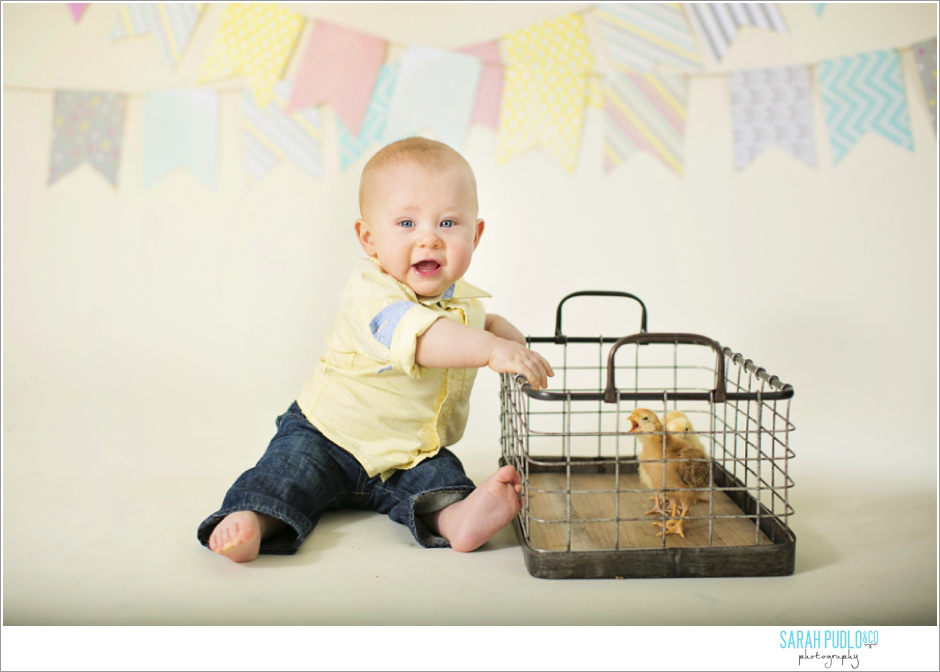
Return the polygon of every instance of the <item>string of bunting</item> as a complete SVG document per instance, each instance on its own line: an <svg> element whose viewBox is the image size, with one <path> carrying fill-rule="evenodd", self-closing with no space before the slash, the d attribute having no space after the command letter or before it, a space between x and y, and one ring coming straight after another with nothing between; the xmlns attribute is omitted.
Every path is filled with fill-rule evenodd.
<svg viewBox="0 0 940 672"><path fill-rule="evenodd" d="M374 145L423 132L461 150L471 125L478 124L496 131L495 157L500 164L538 148L571 174L576 168L584 119L589 106L601 110L604 120L603 168L609 173L643 150L681 176L690 79L715 76L728 78L736 169L741 170L774 144L811 166L817 165L811 75L817 80L834 163L840 162L864 134L877 133L904 148L914 149L899 53L910 48L936 134L936 37L913 45L828 59L811 64L706 73L706 60L719 66L739 29L752 28L788 33L776 3L605 3L529 25L495 40L453 51L413 44L401 45L328 21L315 19L303 52L296 49L308 19L275 3L227 4L194 88L162 91L116 92L5 86L6 90L54 93L48 184L87 162L116 187L123 142L124 118L129 98L143 97L142 182L146 189L182 165L213 188L217 180L219 94L240 93L245 181L254 183L283 161L290 161L318 180L324 178L322 105L331 105L335 113L341 171ZM200 3L111 4L116 16L110 40L154 34L171 68L178 65L207 5ZM246 86L213 89L211 82L234 76L244 77ZM67 3L74 22L80 21L89 3ZM291 82L282 78L296 51L298 60ZM598 56L613 64L612 72L598 72ZM390 48L397 47L400 57L391 60ZM826 3L813 3L818 17Z"/></svg>

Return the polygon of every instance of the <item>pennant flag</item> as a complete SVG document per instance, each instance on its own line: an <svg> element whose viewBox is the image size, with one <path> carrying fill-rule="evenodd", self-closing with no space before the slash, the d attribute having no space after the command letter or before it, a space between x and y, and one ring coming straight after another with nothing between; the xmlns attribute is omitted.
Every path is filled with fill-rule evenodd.
<svg viewBox="0 0 940 672"><path fill-rule="evenodd" d="M283 160L290 160L318 180L324 177L322 145L322 133L319 109L311 106L293 114L286 113L285 108L291 93L291 83L282 80L274 89L274 101L263 110L246 90L242 97L242 106L244 137L244 152L246 176L250 183L260 179Z"/></svg>
<svg viewBox="0 0 940 672"><path fill-rule="evenodd" d="M817 166L809 72L805 65L734 71L730 73L731 108L737 170L742 169L768 147L775 144L812 166Z"/></svg>
<svg viewBox="0 0 940 672"><path fill-rule="evenodd" d="M339 139L339 154L341 170L344 171L372 145L380 142L383 136L393 89L397 78L398 64L385 64L381 68L358 136L352 134L341 120L337 119L337 127Z"/></svg>
<svg viewBox="0 0 940 672"><path fill-rule="evenodd" d="M498 133L497 160L503 163L539 145L569 173L575 170L587 92L587 75L594 63L582 18L577 13L571 14L523 28L505 37L503 43L507 57L506 79Z"/></svg>
<svg viewBox="0 0 940 672"><path fill-rule="evenodd" d="M732 41L741 27L750 26L786 34L787 29L775 3L684 3L692 23L701 36L715 62L720 63Z"/></svg>
<svg viewBox="0 0 940 672"><path fill-rule="evenodd" d="M185 166L210 187L216 187L218 152L218 123L219 115L218 92L206 89L166 90L150 92L144 99L142 127L142 183L146 190L179 166Z"/></svg>
<svg viewBox="0 0 940 672"><path fill-rule="evenodd" d="M866 132L876 132L900 146L913 150L913 142L905 98L900 60L895 50L880 50L872 52L821 61L817 67L818 76L834 163L838 163Z"/></svg>
<svg viewBox="0 0 940 672"><path fill-rule="evenodd" d="M615 64L624 69L643 71L653 70L659 62L678 66L686 70L701 70L703 65L694 36L681 9L676 5L660 3L611 3L598 5L593 15L598 21L602 37L608 53Z"/></svg>
<svg viewBox="0 0 940 672"><path fill-rule="evenodd" d="M386 41L328 22L319 20L315 23L293 83L293 90L285 111L288 115L306 107L331 103L339 117L354 134L358 134L369 103L369 98L389 46Z"/></svg>
<svg viewBox="0 0 940 672"><path fill-rule="evenodd" d="M80 19L90 3L66 3L67 5L73 21L73 23L77 23Z"/></svg>
<svg viewBox="0 0 940 672"><path fill-rule="evenodd" d="M472 114L482 67L480 60L467 55L426 46L409 46L402 57L388 112L388 116L383 135L384 142L391 142L413 134L428 127L440 141L460 151L463 147Z"/></svg>
<svg viewBox="0 0 940 672"><path fill-rule="evenodd" d="M178 63L199 19L204 5L197 3L145 3L139 4L123 3L117 5L118 18L109 36L112 41L131 36L154 33L158 39L165 56L172 67Z"/></svg>
<svg viewBox="0 0 940 672"><path fill-rule="evenodd" d="M588 107L602 110L604 107L605 99L604 84L600 76L592 75L587 78L587 98L586 103Z"/></svg>
<svg viewBox="0 0 940 672"><path fill-rule="evenodd" d="M912 49L919 76L925 96L934 132L937 133L937 107L936 103L937 93L937 37L913 45Z"/></svg>
<svg viewBox="0 0 940 672"><path fill-rule="evenodd" d="M687 81L682 75L664 75L650 73L614 72L608 79L604 109L606 114L604 160L604 170L609 173L635 153L642 150L653 154L669 168L679 174L684 174L682 161L685 127L687 91Z"/></svg>
<svg viewBox="0 0 940 672"><path fill-rule="evenodd" d="M817 16L821 15L827 3L812 3L816 12Z"/></svg>
<svg viewBox="0 0 940 672"><path fill-rule="evenodd" d="M267 105L273 97L273 89L280 79L304 25L304 17L292 11L279 8L274 4L228 4L219 28L214 36L209 55L204 65L200 78L200 84L213 78L237 75L245 75L259 105Z"/></svg>
<svg viewBox="0 0 940 672"><path fill-rule="evenodd" d="M123 94L112 92L69 90L57 90L54 95L54 102L49 184L51 184L83 162L87 162L110 181L112 185L116 185L122 145L122 132L127 100Z"/></svg>
<svg viewBox="0 0 940 672"><path fill-rule="evenodd" d="M499 41L491 41L457 50L458 52L476 57L482 61L482 71L470 123L476 123L489 127L494 130L498 129L500 107L504 80Z"/></svg>

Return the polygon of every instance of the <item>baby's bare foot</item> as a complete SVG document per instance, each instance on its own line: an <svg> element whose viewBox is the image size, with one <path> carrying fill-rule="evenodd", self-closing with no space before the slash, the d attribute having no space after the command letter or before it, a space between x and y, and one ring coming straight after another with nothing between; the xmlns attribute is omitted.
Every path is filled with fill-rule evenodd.
<svg viewBox="0 0 940 672"><path fill-rule="evenodd" d="M246 562L254 560L259 554L260 543L262 539L266 522L262 518L263 514L259 514L252 511L239 511L227 515L216 527L211 534L208 545L211 550L235 562Z"/></svg>
<svg viewBox="0 0 940 672"><path fill-rule="evenodd" d="M512 465L506 465L494 473L466 498L449 506L437 513L436 522L440 535L447 539L455 550L462 552L469 552L481 546L514 518L521 508L519 494L522 489L520 477Z"/></svg>

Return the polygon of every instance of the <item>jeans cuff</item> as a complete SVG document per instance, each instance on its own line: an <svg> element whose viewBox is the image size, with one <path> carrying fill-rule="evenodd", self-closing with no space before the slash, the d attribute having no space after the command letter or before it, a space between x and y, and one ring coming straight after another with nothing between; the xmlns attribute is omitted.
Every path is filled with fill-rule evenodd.
<svg viewBox="0 0 940 672"><path fill-rule="evenodd" d="M285 528L262 540L259 554L295 554L312 529L308 519L296 509L275 498L238 488L233 488L227 493L221 509L208 517L200 524L197 533L197 538L202 545L208 548L208 541L213 530L224 517L237 511L251 511L268 515L286 524Z"/></svg>
<svg viewBox="0 0 940 672"><path fill-rule="evenodd" d="M409 528L417 542L424 548L448 548L451 544L447 539L432 532L421 519L421 515L439 511L465 498L474 490L475 486L453 486L417 494L411 497L412 504Z"/></svg>

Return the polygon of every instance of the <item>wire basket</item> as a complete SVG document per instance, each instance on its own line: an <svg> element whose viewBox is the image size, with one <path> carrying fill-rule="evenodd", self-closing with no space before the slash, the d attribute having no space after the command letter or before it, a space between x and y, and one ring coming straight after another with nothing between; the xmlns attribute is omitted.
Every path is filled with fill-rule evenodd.
<svg viewBox="0 0 940 672"><path fill-rule="evenodd" d="M522 376L501 374L501 464L513 464L522 477L524 504L514 523L530 574L540 578L612 578L792 575L796 540L788 524L791 514L789 460L795 456L789 446L792 387L712 339L696 334L648 333L646 305L631 293L594 291L569 294L558 304L554 337L527 337L527 343L552 363L560 389L533 390ZM677 516L665 505L658 513L650 513L650 499L668 497L677 489L645 487L640 478L640 445L629 416L637 408L650 409L662 419L668 411L681 411L688 418L707 457L708 485L697 490L698 500L684 518L684 536L663 533ZM641 311L641 332L621 338L563 336L561 323L563 303L577 296L616 296L637 301Z"/></svg>

